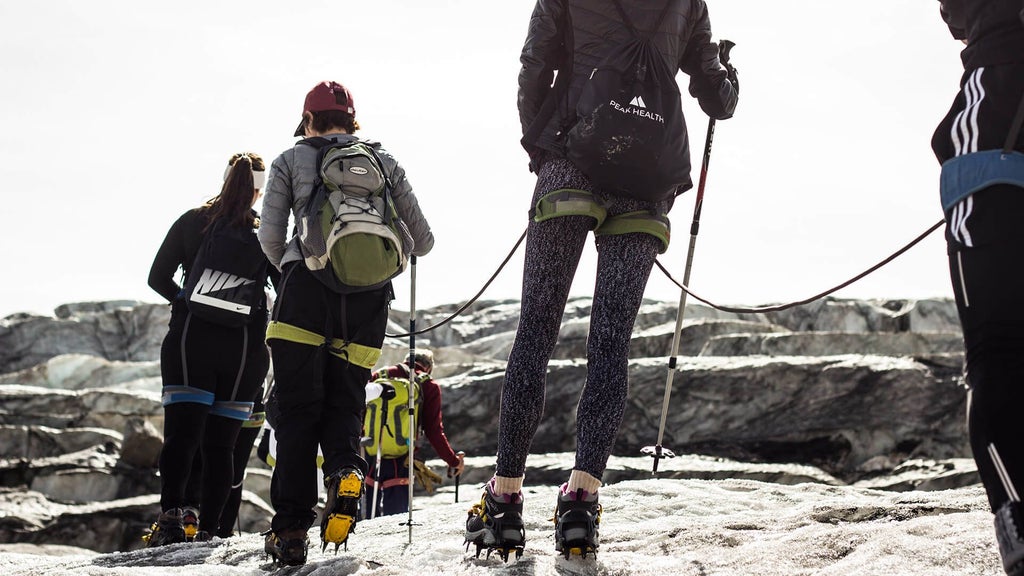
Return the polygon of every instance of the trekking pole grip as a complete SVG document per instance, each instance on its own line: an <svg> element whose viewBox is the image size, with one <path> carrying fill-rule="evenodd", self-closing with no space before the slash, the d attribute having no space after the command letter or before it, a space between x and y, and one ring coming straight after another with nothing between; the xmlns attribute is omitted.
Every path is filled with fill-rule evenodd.
<svg viewBox="0 0 1024 576"><path fill-rule="evenodd" d="M724 65L728 64L730 59L730 53L735 44L733 41L723 39L719 43L719 52L720 62Z"/></svg>

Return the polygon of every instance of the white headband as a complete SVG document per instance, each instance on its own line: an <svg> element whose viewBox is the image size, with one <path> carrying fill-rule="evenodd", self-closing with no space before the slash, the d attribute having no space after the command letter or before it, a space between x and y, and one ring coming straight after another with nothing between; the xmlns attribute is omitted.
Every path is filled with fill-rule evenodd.
<svg viewBox="0 0 1024 576"><path fill-rule="evenodd" d="M253 180L255 189L262 189L266 182L266 176L264 171L253 171ZM226 181L230 172L232 165L228 165L225 169L223 176L223 180Z"/></svg>

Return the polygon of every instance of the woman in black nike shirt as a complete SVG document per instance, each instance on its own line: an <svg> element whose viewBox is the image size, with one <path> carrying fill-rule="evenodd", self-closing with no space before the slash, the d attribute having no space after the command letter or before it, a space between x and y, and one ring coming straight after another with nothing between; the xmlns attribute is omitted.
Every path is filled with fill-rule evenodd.
<svg viewBox="0 0 1024 576"><path fill-rule="evenodd" d="M149 274L149 285L171 303L171 320L161 351L164 414L164 445L160 460L162 512L149 537L149 547L231 534L231 525L220 526L220 518L232 488L234 473L233 454L240 429L253 413L253 407L269 369L269 354L264 342L268 314L265 294L261 296L242 326L226 326L205 319L190 311L182 285L186 283L192 268L206 235L215 227L229 230L245 240L238 247L240 257L264 257L255 233L260 221L253 208L265 181L265 164L260 157L249 152L231 157L220 194L202 206L185 212L170 228L156 256ZM261 277L248 279L263 287L274 268L267 263ZM174 280L179 267L183 270L181 286ZM246 446L239 445L247 454L253 443L251 438Z"/></svg>

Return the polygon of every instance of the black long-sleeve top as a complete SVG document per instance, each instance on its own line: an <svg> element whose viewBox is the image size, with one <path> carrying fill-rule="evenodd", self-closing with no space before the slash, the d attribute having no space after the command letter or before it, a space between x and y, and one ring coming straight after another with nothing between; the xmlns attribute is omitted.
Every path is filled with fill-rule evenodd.
<svg viewBox="0 0 1024 576"><path fill-rule="evenodd" d="M180 298L184 281L187 277L189 268L194 261L204 238L204 231L208 223L205 206L184 212L171 226L152 263L147 284L169 302L173 303ZM271 283L276 287L280 278L280 272L272 266L268 266ZM181 282L174 279L180 267L182 271Z"/></svg>

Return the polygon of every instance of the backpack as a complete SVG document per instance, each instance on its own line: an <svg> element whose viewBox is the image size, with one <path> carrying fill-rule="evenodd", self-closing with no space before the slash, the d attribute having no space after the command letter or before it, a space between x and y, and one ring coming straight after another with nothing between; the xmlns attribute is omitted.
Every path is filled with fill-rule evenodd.
<svg viewBox="0 0 1024 576"><path fill-rule="evenodd" d="M230 226L218 221L211 224L205 234L195 259L186 276L184 291L186 305L191 313L210 322L230 327L248 325L253 311L262 304L269 263L254 230L246 227Z"/></svg>
<svg viewBox="0 0 1024 576"><path fill-rule="evenodd" d="M317 160L318 171L311 196L297 219L297 231L304 262L312 274L334 292L349 293L365 291L382 287L405 269L413 243L409 230L398 214L392 199L392 185L375 150L378 144L357 140L315 137L300 142L319 149Z"/></svg>
<svg viewBox="0 0 1024 576"><path fill-rule="evenodd" d="M416 433L410 430L410 420L408 410L410 388L413 395L414 415L418 421L421 400L419 379L415 379L411 387L409 378L393 377L378 378L375 382L392 386L395 391L395 396L389 399L379 397L367 403L364 421L364 434L373 441L365 447L367 454L376 454L379 442L382 456L386 458L398 458L408 454L410 434L414 440ZM430 376L424 375L421 378Z"/></svg>
<svg viewBox="0 0 1024 576"><path fill-rule="evenodd" d="M565 135L565 155L597 186L618 195L646 201L660 201L674 196L677 187L690 182L688 145L679 89L673 71L652 40L655 30L639 33L618 0L612 0L632 36L629 40L611 47L585 81L576 105L576 119ZM673 1L668 0L656 21L661 23Z"/></svg>

